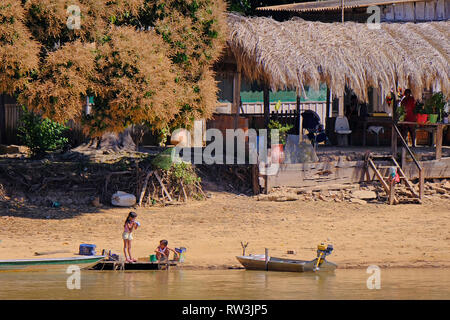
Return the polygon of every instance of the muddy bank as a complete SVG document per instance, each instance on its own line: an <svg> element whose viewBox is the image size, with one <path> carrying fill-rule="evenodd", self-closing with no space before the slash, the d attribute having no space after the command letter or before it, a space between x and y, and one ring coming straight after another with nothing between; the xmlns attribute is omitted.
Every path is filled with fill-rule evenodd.
<svg viewBox="0 0 450 320"><path fill-rule="evenodd" d="M226 268L239 265L234 256L242 254L241 241L249 242L246 253L261 254L267 247L272 256L287 257L298 259L314 259L317 244L324 241L332 243L335 249L329 260L338 264L340 268L365 268L372 263L382 267L450 267L450 238L449 233L450 199L438 197L426 198L423 204L406 204L391 206L378 202L363 203L311 200L283 201L258 201L258 197L239 195L222 192L213 192L211 197L204 201L190 201L184 205L143 208L136 209L141 226L135 233L133 243L133 253L136 258L145 257L152 253L161 239L168 239L170 247L183 246L187 248L185 268ZM122 254L122 238L123 224L129 209L112 208L104 206L88 212L82 208L69 211L65 208L28 207L19 206L0 208L0 259L33 257L35 251L70 250L69 256L77 252L80 243L92 243L97 245L98 253L104 248ZM295 251L295 256L286 252Z"/></svg>

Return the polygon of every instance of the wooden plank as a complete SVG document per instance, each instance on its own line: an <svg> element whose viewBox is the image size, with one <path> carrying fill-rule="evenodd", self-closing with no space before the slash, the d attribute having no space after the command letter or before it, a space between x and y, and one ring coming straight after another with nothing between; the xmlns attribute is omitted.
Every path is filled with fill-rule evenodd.
<svg viewBox="0 0 450 320"><path fill-rule="evenodd" d="M445 1L445 19L450 19L450 1Z"/></svg>
<svg viewBox="0 0 450 320"><path fill-rule="evenodd" d="M416 2L415 5L415 11L416 21L424 21L425 19L425 2Z"/></svg>
<svg viewBox="0 0 450 320"><path fill-rule="evenodd" d="M450 178L450 158L442 158L439 160L435 160L421 161L421 165L423 168L423 179L436 178ZM414 179L419 178L419 172L417 168L413 162L407 162L405 167L403 170L406 176L410 179Z"/></svg>
<svg viewBox="0 0 450 320"><path fill-rule="evenodd" d="M415 20L415 16L414 3L405 3L403 4L404 12L403 10L404 16L404 21L409 21L414 22Z"/></svg>
<svg viewBox="0 0 450 320"><path fill-rule="evenodd" d="M442 0L437 0L436 5L436 19L439 20L445 20L446 18L445 6L445 2L449 2L448 1Z"/></svg>
<svg viewBox="0 0 450 320"><path fill-rule="evenodd" d="M378 170L372 160L372 159L369 158L368 161L369 164L374 171L384 189L388 195L390 193L390 189L388 185L386 183L383 177Z"/></svg>
<svg viewBox="0 0 450 320"><path fill-rule="evenodd" d="M170 195L164 185L158 173L155 170L154 174L160 184L161 187L163 191L166 195L168 197L169 201L172 201L172 199Z"/></svg>
<svg viewBox="0 0 450 320"><path fill-rule="evenodd" d="M377 175L371 166L366 173L364 161L347 161L340 163L335 161L333 162L307 163L299 164L281 164L279 169L276 175L268 176L259 176L263 182L261 186L268 191L275 187L285 186L286 187L313 188L319 188L326 185L359 183L368 180L367 177L373 175ZM450 158L443 158L439 160L420 161L424 170L423 175L424 178L450 178ZM409 179L419 178L419 172L416 165L412 162L406 160L405 166L402 170L404 175Z"/></svg>
<svg viewBox="0 0 450 320"><path fill-rule="evenodd" d="M411 183L406 176L404 172L401 168L397 162L394 157L392 157L392 161L393 161L397 168L400 172L400 177L404 178L404 180L403 180L406 185L415 197L419 197L419 195L414 189L414 188Z"/></svg>
<svg viewBox="0 0 450 320"><path fill-rule="evenodd" d="M435 19L435 11L436 5L435 1L430 1L425 3L425 20L430 21L436 20Z"/></svg>
<svg viewBox="0 0 450 320"><path fill-rule="evenodd" d="M394 7L394 21L404 21L403 5L401 4L396 4Z"/></svg>
<svg viewBox="0 0 450 320"><path fill-rule="evenodd" d="M145 192L146 192L149 179L153 174L153 171L149 171L151 172L148 172L145 179L144 184L141 191L138 203L139 206L141 206L143 198L144 198Z"/></svg>
<svg viewBox="0 0 450 320"><path fill-rule="evenodd" d="M387 5L384 11L382 10L381 12L382 16L382 20L390 22L394 21L395 18L394 13L394 6L392 5ZM383 16L384 14L384 18L383 20Z"/></svg>

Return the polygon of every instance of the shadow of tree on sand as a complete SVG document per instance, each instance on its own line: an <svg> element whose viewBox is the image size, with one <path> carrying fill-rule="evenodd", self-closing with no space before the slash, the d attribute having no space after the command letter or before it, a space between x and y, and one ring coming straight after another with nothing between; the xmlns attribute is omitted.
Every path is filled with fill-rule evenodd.
<svg viewBox="0 0 450 320"><path fill-rule="evenodd" d="M23 202L14 201L8 200L10 201L0 201L0 217L5 216L33 219L52 220L57 220L70 219L80 215L100 213L102 207L98 207L83 205L77 206L73 205L69 206L62 206L58 208L54 208L46 206L40 206Z"/></svg>

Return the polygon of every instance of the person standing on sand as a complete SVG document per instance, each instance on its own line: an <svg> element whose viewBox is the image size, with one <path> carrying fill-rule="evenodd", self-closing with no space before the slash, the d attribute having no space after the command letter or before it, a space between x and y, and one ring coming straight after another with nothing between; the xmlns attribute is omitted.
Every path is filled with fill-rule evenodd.
<svg viewBox="0 0 450 320"><path fill-rule="evenodd" d="M131 242L133 239L132 234L133 230L137 229L140 225L140 223L136 221L135 220L137 216L138 215L134 212L130 212L124 224L124 231L122 235L122 236L124 243L124 253L126 262L136 262L136 259L133 259L131 255ZM127 257L127 253L128 251L128 255Z"/></svg>

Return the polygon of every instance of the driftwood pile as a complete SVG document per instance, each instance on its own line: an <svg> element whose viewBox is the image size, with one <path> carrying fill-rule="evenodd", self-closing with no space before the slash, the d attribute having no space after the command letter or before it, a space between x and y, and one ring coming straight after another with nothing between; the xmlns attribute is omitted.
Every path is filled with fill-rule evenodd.
<svg viewBox="0 0 450 320"><path fill-rule="evenodd" d="M190 176L196 178L187 180L175 176L174 170L154 169L147 161L138 161L131 159L115 165L72 162L51 162L47 160L37 161L15 161L0 163L0 201L7 201L17 199L24 202L30 202L37 205L52 205L55 201L64 206L77 205L92 205L111 204L111 195L120 190L135 195L139 206L173 203L177 201L187 201L191 198L196 199L204 199L206 196L193 168L188 168Z"/></svg>
<svg viewBox="0 0 450 320"><path fill-rule="evenodd" d="M205 165L196 165L196 171L202 179L210 181L220 186L227 191L237 193L241 193L249 195L253 195L252 184L252 165L238 164L229 165L227 164L217 164L209 165L203 164Z"/></svg>

